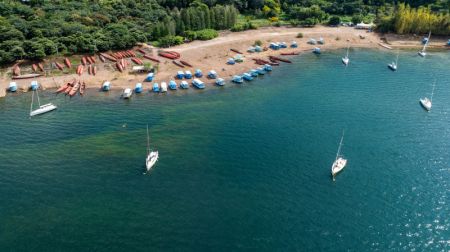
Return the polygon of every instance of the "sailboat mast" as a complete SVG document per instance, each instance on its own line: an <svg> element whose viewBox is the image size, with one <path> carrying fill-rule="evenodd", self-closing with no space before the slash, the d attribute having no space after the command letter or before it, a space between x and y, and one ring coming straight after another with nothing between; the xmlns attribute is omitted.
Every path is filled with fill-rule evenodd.
<svg viewBox="0 0 450 252"><path fill-rule="evenodd" d="M348 58L349 52L349 45L347 48L347 53L346 57Z"/></svg>
<svg viewBox="0 0 450 252"><path fill-rule="evenodd" d="M398 65L399 51L397 51L396 63L396 67Z"/></svg>
<svg viewBox="0 0 450 252"><path fill-rule="evenodd" d="M149 145L150 147L149 142L149 136L148 123L147 126L147 155L149 152L150 148Z"/></svg>
<svg viewBox="0 0 450 252"><path fill-rule="evenodd" d="M339 144L338 150L336 155L336 159L334 160L337 160L339 156L343 140L344 136L344 130Z"/></svg>
<svg viewBox="0 0 450 252"><path fill-rule="evenodd" d="M430 30L427 41L426 42L423 47L422 51L424 52L429 42L431 36L431 32Z"/></svg>
<svg viewBox="0 0 450 252"><path fill-rule="evenodd" d="M432 93L431 94L430 101L432 102L434 91L435 87L435 83L433 83Z"/></svg>
<svg viewBox="0 0 450 252"><path fill-rule="evenodd" d="M36 90L36 94L39 106L40 107L41 106L38 93L37 88Z"/></svg>
<svg viewBox="0 0 450 252"><path fill-rule="evenodd" d="M33 106L34 98L34 90L32 93L32 99L30 107L30 114L31 114Z"/></svg>

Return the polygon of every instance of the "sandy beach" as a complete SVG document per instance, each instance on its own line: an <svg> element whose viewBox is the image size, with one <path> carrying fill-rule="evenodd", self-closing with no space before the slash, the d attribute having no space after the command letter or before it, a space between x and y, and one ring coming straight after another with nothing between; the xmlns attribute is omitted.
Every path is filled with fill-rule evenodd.
<svg viewBox="0 0 450 252"><path fill-rule="evenodd" d="M322 37L326 43L319 46L323 51L347 47L347 46L363 48L378 48L382 50L390 50L380 46L380 42L392 48L421 48L421 36L406 36L391 34L384 35L363 30L359 30L349 27L332 27L318 26L313 28L269 27L234 33L229 31L220 33L220 36L212 40L204 41L197 41L166 49L181 53L181 59L192 64L192 68L181 68L172 63L171 60L160 57L161 62L155 75L154 82L168 81L173 78L178 70L190 70L193 74L196 69L201 69L205 75L210 70L217 70L219 77L227 79L236 74L241 74L257 66L252 59L257 58L267 59L268 56L279 56L281 52L310 52L315 46L306 43L311 38L318 39ZM56 88L76 78L85 81L88 88L99 88L105 80L111 81L113 89L133 88L136 83L143 82L146 75L130 73L132 64L122 73L116 70L113 62L102 63L97 59L98 72L96 76L90 75L86 72L79 76L75 74L64 74L54 69L55 75L40 76L37 80L43 89ZM299 48L289 48L276 51L270 49L259 53L248 53L247 48L253 45L256 40L261 40L264 46L268 46L270 42L285 42L289 45L291 41L297 41ZM1 70L0 85L0 97L5 95L5 91L11 81L10 68ZM233 65L226 65L227 59L236 55L230 48L241 50L245 58L244 62ZM432 38L429 47L446 49L445 39ZM15 80L20 91L26 91L32 79ZM31 63L22 63L21 67L24 73L31 73ZM72 57L72 69L76 68L82 55ZM55 58L44 60L44 64L47 68ZM156 56L158 48L146 49ZM213 81L203 77L202 81L212 85ZM144 89L150 88L150 83L144 83ZM295 38L300 31L304 38ZM60 56L57 61L62 62L64 58ZM150 60L141 58L145 62Z"/></svg>

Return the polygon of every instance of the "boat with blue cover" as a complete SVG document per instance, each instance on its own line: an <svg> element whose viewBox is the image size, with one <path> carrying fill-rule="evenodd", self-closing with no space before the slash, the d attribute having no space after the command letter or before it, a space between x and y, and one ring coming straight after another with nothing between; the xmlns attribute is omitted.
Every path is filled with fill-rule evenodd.
<svg viewBox="0 0 450 252"><path fill-rule="evenodd" d="M323 45L325 43L323 38L321 36L318 41L318 43Z"/></svg>
<svg viewBox="0 0 450 252"><path fill-rule="evenodd" d="M30 89L33 91L37 90L39 87L39 85L37 81L32 81L30 85Z"/></svg>
<svg viewBox="0 0 450 252"><path fill-rule="evenodd" d="M191 79L192 77L192 73L189 71L185 71L184 77L187 79Z"/></svg>
<svg viewBox="0 0 450 252"><path fill-rule="evenodd" d="M211 70L210 72L209 70L208 77L209 78L213 79L217 78L217 74L215 70Z"/></svg>
<svg viewBox="0 0 450 252"><path fill-rule="evenodd" d="M179 79L183 79L184 77L184 72L182 71L178 71L176 77Z"/></svg>
<svg viewBox="0 0 450 252"><path fill-rule="evenodd" d="M147 74L145 81L148 82L149 82L153 81L154 75L154 73L151 73Z"/></svg>
<svg viewBox="0 0 450 252"><path fill-rule="evenodd" d="M321 54L321 49L317 47L316 46L313 50L313 53L317 54Z"/></svg>
<svg viewBox="0 0 450 252"><path fill-rule="evenodd" d="M256 69L259 75L264 75L265 73L265 71L263 67L260 67Z"/></svg>
<svg viewBox="0 0 450 252"><path fill-rule="evenodd" d="M200 80L196 78L192 81L192 83L196 88L200 89L204 89L205 87L204 83Z"/></svg>
<svg viewBox="0 0 450 252"><path fill-rule="evenodd" d="M265 64L264 66L264 70L270 72L268 71L272 71L272 66L268 64Z"/></svg>
<svg viewBox="0 0 450 252"><path fill-rule="evenodd" d="M217 78L215 82L216 84L216 85L220 86L224 86L225 82L223 78Z"/></svg>
<svg viewBox="0 0 450 252"><path fill-rule="evenodd" d="M253 79L253 78L250 73L244 73L243 75L243 79L247 81L252 81Z"/></svg>
<svg viewBox="0 0 450 252"><path fill-rule="evenodd" d="M233 75L232 82L234 82L238 84L244 83L243 82L243 77L238 75L235 75L234 77Z"/></svg>
<svg viewBox="0 0 450 252"><path fill-rule="evenodd" d="M259 75L257 70L256 69L252 69L251 68L250 73L252 77L257 77Z"/></svg>
<svg viewBox="0 0 450 252"><path fill-rule="evenodd" d="M203 76L202 71L200 69L196 69L195 74L194 73L195 77L199 78Z"/></svg>
<svg viewBox="0 0 450 252"><path fill-rule="evenodd" d="M17 86L16 82L10 82L8 89L9 92L16 92L17 90Z"/></svg>
<svg viewBox="0 0 450 252"><path fill-rule="evenodd" d="M248 48L247 51L247 52L254 53L255 51L255 47L252 46Z"/></svg>
<svg viewBox="0 0 450 252"><path fill-rule="evenodd" d="M290 47L293 48L297 48L298 46L297 42L296 41L292 41Z"/></svg>
<svg viewBox="0 0 450 252"><path fill-rule="evenodd" d="M317 44L317 41L315 39L311 38L312 39L309 39L307 43L313 45Z"/></svg>
<svg viewBox="0 0 450 252"><path fill-rule="evenodd" d="M257 45L258 46L253 47L255 48L255 52L262 52L263 51L262 47Z"/></svg>
<svg viewBox="0 0 450 252"><path fill-rule="evenodd" d="M174 80L170 80L169 83L169 89L174 90L178 89L177 88L177 85L175 81Z"/></svg>
<svg viewBox="0 0 450 252"><path fill-rule="evenodd" d="M236 64L235 63L235 62L234 58L230 58L227 60L227 64L232 65Z"/></svg>
<svg viewBox="0 0 450 252"><path fill-rule="evenodd" d="M135 86L135 93L141 93L143 89L142 87L142 83L137 83Z"/></svg>
<svg viewBox="0 0 450 252"><path fill-rule="evenodd" d="M280 45L280 48L287 48L287 44L284 42L282 42L278 45Z"/></svg>
<svg viewBox="0 0 450 252"><path fill-rule="evenodd" d="M106 81L105 81L102 86L102 90L105 91L109 91L110 90L110 86L111 86L110 82Z"/></svg>
<svg viewBox="0 0 450 252"><path fill-rule="evenodd" d="M154 83L153 86L152 90L154 91L152 92L159 92L160 91L159 84L158 83Z"/></svg>
<svg viewBox="0 0 450 252"><path fill-rule="evenodd" d="M189 85L188 82L183 80L182 82L181 80L180 87L180 88L184 89L188 89Z"/></svg>
<svg viewBox="0 0 450 252"><path fill-rule="evenodd" d="M274 50L276 50L280 49L280 47L279 43L271 42L273 43L270 43L269 47Z"/></svg>

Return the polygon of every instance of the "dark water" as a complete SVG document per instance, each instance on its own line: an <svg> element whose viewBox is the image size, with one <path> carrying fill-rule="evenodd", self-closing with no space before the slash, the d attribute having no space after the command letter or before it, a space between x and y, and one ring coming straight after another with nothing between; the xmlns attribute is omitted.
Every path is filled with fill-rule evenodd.
<svg viewBox="0 0 450 252"><path fill-rule="evenodd" d="M30 95L10 95L0 102L0 251L119 251L188 250L195 251L276 250L343 251L392 250L446 251L450 250L450 58L448 52L432 53L424 59L409 51L401 53L398 72L390 72L385 65L395 58L395 53L372 50L351 50L350 55L351 63L346 69L340 62L343 50L316 55L308 54L294 58L294 64L275 68L273 73L241 86L228 83L224 89L209 85L205 91L179 90L162 95L146 93L125 101L119 99L119 93L99 94L92 89L84 98L77 97L71 100L44 91L41 98L59 105L57 111L32 119L28 118ZM333 183L329 175L343 128L347 131L342 152L349 160L345 170ZM153 146L160 151L160 159L152 172L143 176L146 144L146 124L149 124ZM436 85L432 111L428 114L419 105L419 97L430 95L434 78Z"/></svg>

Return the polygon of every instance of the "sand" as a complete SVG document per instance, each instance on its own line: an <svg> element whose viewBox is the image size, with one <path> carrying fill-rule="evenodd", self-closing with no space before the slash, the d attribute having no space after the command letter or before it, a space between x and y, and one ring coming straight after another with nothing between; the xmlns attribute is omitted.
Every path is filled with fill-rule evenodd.
<svg viewBox="0 0 450 252"><path fill-rule="evenodd" d="M393 48L421 48L421 36L404 36L391 34L385 35L347 27L332 27L319 26L312 28L270 27L235 33L229 31L220 33L220 36L212 40L204 41L197 41L166 49L181 53L181 59L193 64L193 68L181 68L173 64L171 60L160 57L161 61L156 72L154 82L168 81L173 78L179 70L190 70L193 74L196 69L201 69L205 76L209 70L216 70L219 76L228 79L236 74L240 74L258 66L251 58L260 58L267 59L269 55L279 56L281 52L311 52L315 46L306 43L311 38L319 39L321 36L325 41L325 45L317 45L324 52L333 49L344 48L348 46L364 48L378 48L382 50L389 50L379 45L379 43L386 44ZM122 73L116 70L112 62L102 63L97 59L98 72L96 76L88 75L87 72L80 76L73 74L40 77L37 79L43 89L56 88L76 78L84 80L89 88L99 88L104 81L111 81L113 89L133 88L137 82L142 82L147 74L130 74L132 64ZM276 51L270 49L260 53L248 53L247 49L257 40L263 41L263 46L267 46L272 42L286 42L289 46L292 41L296 41L300 47L283 49ZM227 59L236 55L230 48L241 50L245 58L244 62L233 65L226 65ZM5 90L11 80L8 73L9 69L3 69L0 79L0 89ZM432 38L429 48L445 48L446 39ZM20 90L25 91L28 87L31 81L30 79L16 81ZM21 68L26 72L31 72L31 64L22 63ZM213 81L202 77L203 82L212 85ZM158 48L150 49L156 57ZM149 88L152 83L144 83L144 88ZM304 38L295 38L300 31ZM50 65L51 60L44 60L45 65ZM60 57L57 61L62 62L64 58ZM73 66L80 63L72 61ZM5 94L0 92L0 97ZM144 62L150 61L144 58Z"/></svg>

